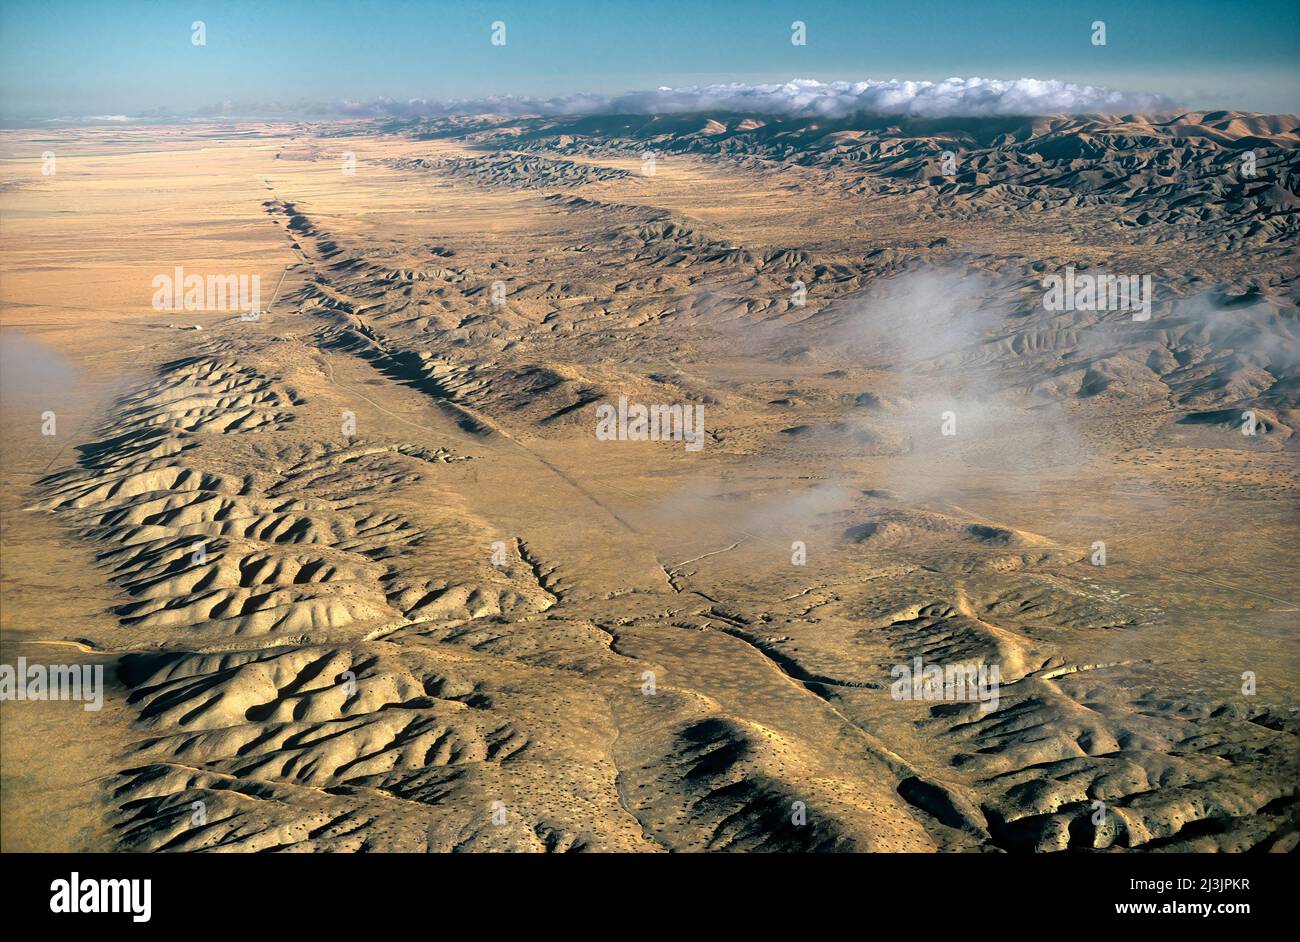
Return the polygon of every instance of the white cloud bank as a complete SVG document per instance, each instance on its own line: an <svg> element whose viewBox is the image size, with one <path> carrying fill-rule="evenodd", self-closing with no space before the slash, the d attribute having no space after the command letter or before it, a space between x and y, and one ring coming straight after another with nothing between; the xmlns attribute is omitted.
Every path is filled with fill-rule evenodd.
<svg viewBox="0 0 1300 942"><path fill-rule="evenodd" d="M434 117L476 114L567 116L610 114L674 114L694 112L732 112L799 117L838 118L857 113L930 117L1150 112L1172 110L1175 103L1161 95L1126 92L1053 80L1019 79L948 78L942 81L897 81L824 82L798 79L779 84L736 83L655 89L612 96L577 94L550 98L502 97L446 102L412 99L404 102L383 98L364 102L340 100L324 108L330 114L354 116Z"/></svg>

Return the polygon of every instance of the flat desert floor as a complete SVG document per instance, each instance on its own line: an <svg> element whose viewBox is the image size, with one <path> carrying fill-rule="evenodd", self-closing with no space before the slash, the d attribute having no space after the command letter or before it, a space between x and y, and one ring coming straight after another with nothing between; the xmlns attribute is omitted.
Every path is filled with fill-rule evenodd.
<svg viewBox="0 0 1300 942"><path fill-rule="evenodd" d="M737 117L203 125L4 132L0 140L0 662L104 666L105 702L3 702L0 801L3 850L260 851L821 851L1292 850L1297 843L1300 703L1296 236L1300 147L1295 118L1213 113L1166 120L1102 117L825 124ZM1063 272L1151 276L1152 311L1045 309L1043 278ZM597 409L620 401L702 408L698 442L598 437ZM256 320L227 305L158 310L156 277L257 275L263 302ZM969 666L999 681L975 697L898 684L899 668Z"/></svg>

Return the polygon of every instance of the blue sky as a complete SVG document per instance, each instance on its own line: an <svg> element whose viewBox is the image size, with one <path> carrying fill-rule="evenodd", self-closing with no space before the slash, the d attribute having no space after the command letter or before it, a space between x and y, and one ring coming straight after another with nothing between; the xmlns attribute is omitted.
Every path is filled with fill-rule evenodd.
<svg viewBox="0 0 1300 942"><path fill-rule="evenodd" d="M458 2L243 0L93 0L0 0L0 113L6 118L128 113L164 107L176 115L224 101L247 103L417 97L439 99L507 94L545 96L581 91L613 93L659 86L735 81L935 79L957 76L1052 78L1164 94L1189 107L1296 112L1300 110L1300 1L1191 0L987 2L835 0L527 0L462 0ZM488 41L493 20L507 23L507 46L494 48ZM790 45L791 21L807 22L808 45ZM1092 21L1106 21L1107 46L1090 44ZM207 45L191 45L191 23L206 23Z"/></svg>

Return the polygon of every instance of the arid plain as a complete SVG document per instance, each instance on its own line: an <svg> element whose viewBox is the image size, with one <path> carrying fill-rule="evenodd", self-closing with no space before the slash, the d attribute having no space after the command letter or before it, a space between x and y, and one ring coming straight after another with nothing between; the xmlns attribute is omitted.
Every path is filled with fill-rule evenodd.
<svg viewBox="0 0 1300 942"><path fill-rule="evenodd" d="M813 121L739 115L200 125L4 133L0 177L0 661L103 664L109 687L100 712L75 703L4 702L0 753L4 850L819 851L1291 850L1296 846L1300 668L1297 640L1297 196L1300 144L1295 117L1197 112L1175 116ZM597 406L619 402L703 406L703 445L597 438ZM1151 313L1045 309L1043 279L1064 271L1150 276ZM263 311L155 309L155 277L185 273L259 276ZM998 666L997 703L898 698L894 668L924 663Z"/></svg>

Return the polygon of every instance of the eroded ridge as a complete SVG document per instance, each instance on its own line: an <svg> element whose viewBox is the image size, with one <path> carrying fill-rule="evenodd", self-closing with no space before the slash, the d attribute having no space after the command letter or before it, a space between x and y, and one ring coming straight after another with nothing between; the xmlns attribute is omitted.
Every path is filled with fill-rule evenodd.
<svg viewBox="0 0 1300 942"><path fill-rule="evenodd" d="M397 514L375 512L367 496L417 483L426 469L459 460L451 451L408 444L372 445L353 440L299 445L276 441L272 433L288 428L302 399L279 382L230 360L196 356L162 366L158 379L123 398L102 439L81 447L78 465L42 480L43 499L33 508L51 512L98 548L97 559L110 579L131 598L113 610L134 643L174 649L171 654L125 654L120 671L150 737L135 746L112 791L123 846L138 849L349 848L387 846L383 828L329 827L365 814L366 803L343 797L354 787L371 796L377 822L391 819L392 798L400 796L409 818L441 794L440 774L467 793L466 766L498 766L527 747L530 738L499 714L463 665L449 676L444 659L431 652L401 651L363 638L417 622L460 622L518 606L541 611L556 601L522 562L501 572L485 566L482 577L447 578L417 558L427 533ZM213 439L247 434L258 440L248 470L235 474L212 447ZM507 839L517 849L582 847L583 841L556 826L542 836L515 828ZM450 824L426 840L443 848L477 846L475 836ZM427 822L407 820L398 832L425 835ZM190 820L193 807L204 807L201 827ZM186 653L204 647L226 653Z"/></svg>

